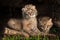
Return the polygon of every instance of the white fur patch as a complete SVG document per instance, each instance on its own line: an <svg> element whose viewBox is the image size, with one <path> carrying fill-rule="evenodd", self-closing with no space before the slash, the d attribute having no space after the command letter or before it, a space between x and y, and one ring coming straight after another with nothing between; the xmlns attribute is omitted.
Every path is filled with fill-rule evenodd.
<svg viewBox="0 0 60 40"><path fill-rule="evenodd" d="M31 15L33 16L29 16L31 17L35 17L37 15Z"/></svg>

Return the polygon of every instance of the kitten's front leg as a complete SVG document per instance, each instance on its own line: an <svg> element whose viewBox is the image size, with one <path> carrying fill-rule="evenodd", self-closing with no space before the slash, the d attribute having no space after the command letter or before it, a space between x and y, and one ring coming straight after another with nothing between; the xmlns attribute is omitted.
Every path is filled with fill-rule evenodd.
<svg viewBox="0 0 60 40"><path fill-rule="evenodd" d="M5 28L4 34L11 35L19 35L17 34L22 35L23 35L23 36L28 38L29 37L28 33L25 32L21 30L22 31L18 31L7 28Z"/></svg>

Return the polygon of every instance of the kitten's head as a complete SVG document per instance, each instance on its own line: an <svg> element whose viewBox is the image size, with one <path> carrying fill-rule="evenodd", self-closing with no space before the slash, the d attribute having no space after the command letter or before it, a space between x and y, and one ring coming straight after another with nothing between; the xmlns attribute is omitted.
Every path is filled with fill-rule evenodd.
<svg viewBox="0 0 60 40"><path fill-rule="evenodd" d="M39 24L43 27L41 27L43 30L47 30L51 28L53 24L52 22L52 18L47 17L43 17L39 19Z"/></svg>
<svg viewBox="0 0 60 40"><path fill-rule="evenodd" d="M25 5L23 9L22 7L22 11L23 15L30 17L36 17L37 13L36 7L34 5L30 4L26 5Z"/></svg>

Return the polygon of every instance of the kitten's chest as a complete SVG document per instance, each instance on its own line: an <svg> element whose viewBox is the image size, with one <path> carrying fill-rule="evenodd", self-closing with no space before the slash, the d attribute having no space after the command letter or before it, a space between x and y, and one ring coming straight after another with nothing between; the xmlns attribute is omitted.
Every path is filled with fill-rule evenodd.
<svg viewBox="0 0 60 40"><path fill-rule="evenodd" d="M30 29L35 27L36 25L37 27L37 22L36 18L32 18L27 20L25 18L23 21L23 27L26 28Z"/></svg>

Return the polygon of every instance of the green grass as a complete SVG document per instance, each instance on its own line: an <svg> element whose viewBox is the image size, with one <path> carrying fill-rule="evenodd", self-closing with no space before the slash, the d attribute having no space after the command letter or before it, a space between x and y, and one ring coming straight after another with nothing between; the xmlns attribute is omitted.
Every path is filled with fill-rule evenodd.
<svg viewBox="0 0 60 40"><path fill-rule="evenodd" d="M42 37L40 36L27 38L23 38L18 35L19 36L8 36L1 39L6 40L22 40L20 39L25 40L49 40L51 39L46 36ZM54 38L50 40L56 40L60 40L58 36L55 38Z"/></svg>
<svg viewBox="0 0 60 40"><path fill-rule="evenodd" d="M8 36L1 39L4 40L22 40L20 39L25 40L60 40L59 36L57 36L54 38L52 37L50 38L46 36L42 37L40 36L27 38L23 38L19 35L15 36ZM57 33L57 31L55 27L52 31L52 32Z"/></svg>
<svg viewBox="0 0 60 40"><path fill-rule="evenodd" d="M50 38L46 36L42 37L38 35L37 37L33 37L27 38L23 38L19 35L15 36L8 36L1 39L4 40L60 40L59 36L57 36L54 38L50 37L52 38ZM54 28L53 32L57 32Z"/></svg>

